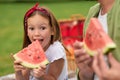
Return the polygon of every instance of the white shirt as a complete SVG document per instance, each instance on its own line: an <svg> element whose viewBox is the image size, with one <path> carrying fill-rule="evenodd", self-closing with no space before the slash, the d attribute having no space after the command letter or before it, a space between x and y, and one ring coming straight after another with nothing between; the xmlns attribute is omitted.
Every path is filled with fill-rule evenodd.
<svg viewBox="0 0 120 80"><path fill-rule="evenodd" d="M101 15L101 9L98 16L98 19L100 22L105 32L108 33L108 29L107 20L107 13L103 15ZM98 76L96 75L95 74L94 80L99 80ZM107 57L105 55L104 58L107 64Z"/></svg>
<svg viewBox="0 0 120 80"><path fill-rule="evenodd" d="M54 62L54 61L59 59L62 58L64 59L64 66L62 71L58 79L56 80L67 80L68 76L67 65L66 53L63 46L62 45L59 41L54 42L51 46L50 44L50 46L45 53L46 53L47 58L49 61L50 62ZM59 65L59 64L58 63L58 65ZM49 66L49 65L48 64L48 66Z"/></svg>
<svg viewBox="0 0 120 80"><path fill-rule="evenodd" d="M107 13L106 13L103 15L101 15L101 9L98 16L98 19L102 25L103 28L106 33L108 33L108 29L107 20Z"/></svg>
<svg viewBox="0 0 120 80"><path fill-rule="evenodd" d="M62 71L58 79L56 80L68 80L68 73L67 64L66 53L64 48L62 44L58 41L55 42L49 46L49 47L46 51L45 53L47 58L50 63L54 62L54 61L62 58L63 60L64 58L64 66ZM36 79L32 76L30 80L38 80ZM48 70L49 66L49 63L47 66L47 70ZM58 65L59 65L59 64L58 63ZM47 72L48 71L46 71L46 72Z"/></svg>

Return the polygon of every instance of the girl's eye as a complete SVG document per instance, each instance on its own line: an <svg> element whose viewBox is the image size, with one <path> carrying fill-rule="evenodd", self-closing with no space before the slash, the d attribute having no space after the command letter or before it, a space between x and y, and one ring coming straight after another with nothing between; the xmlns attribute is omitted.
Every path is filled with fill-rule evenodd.
<svg viewBox="0 0 120 80"><path fill-rule="evenodd" d="M39 28L42 30L45 30L47 28L43 26Z"/></svg>
<svg viewBox="0 0 120 80"><path fill-rule="evenodd" d="M30 30L34 30L34 28L32 27L27 28Z"/></svg>

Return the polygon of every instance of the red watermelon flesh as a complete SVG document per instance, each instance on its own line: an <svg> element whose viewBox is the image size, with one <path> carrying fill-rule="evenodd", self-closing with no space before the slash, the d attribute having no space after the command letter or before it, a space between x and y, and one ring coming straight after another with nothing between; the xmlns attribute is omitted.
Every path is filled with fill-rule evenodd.
<svg viewBox="0 0 120 80"><path fill-rule="evenodd" d="M112 40L104 30L102 26L98 20L97 18L91 18L90 21L89 25L86 31L86 33L84 39L84 46L88 53L89 54L92 56L96 53L97 53L98 50L102 50L104 54L105 53L106 53L110 50L115 48L116 46L114 42Z"/></svg>
<svg viewBox="0 0 120 80"><path fill-rule="evenodd" d="M33 42L29 45L27 45L29 46L25 48L18 52L19 53L13 54L15 55L13 57L17 60L19 60L23 62L21 64L26 67L31 68L37 68L41 65L45 65L48 64L48 61L44 52L44 51L41 46L38 40L37 40Z"/></svg>

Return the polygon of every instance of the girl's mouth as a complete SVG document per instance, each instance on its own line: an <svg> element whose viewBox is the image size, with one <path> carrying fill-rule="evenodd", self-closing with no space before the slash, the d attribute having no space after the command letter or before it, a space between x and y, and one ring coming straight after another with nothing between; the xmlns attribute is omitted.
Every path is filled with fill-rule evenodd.
<svg viewBox="0 0 120 80"><path fill-rule="evenodd" d="M41 44L43 41L43 39L36 39L32 40L34 41L38 40Z"/></svg>

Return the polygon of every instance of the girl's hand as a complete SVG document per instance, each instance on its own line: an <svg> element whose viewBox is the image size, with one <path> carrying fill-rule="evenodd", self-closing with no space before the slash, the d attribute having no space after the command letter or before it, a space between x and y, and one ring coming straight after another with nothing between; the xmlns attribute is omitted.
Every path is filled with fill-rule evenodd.
<svg viewBox="0 0 120 80"><path fill-rule="evenodd" d="M41 65L39 68L33 69L32 74L33 76L39 79L40 78L44 75L45 75L46 71L46 66L45 65Z"/></svg>
<svg viewBox="0 0 120 80"><path fill-rule="evenodd" d="M14 62L14 66L15 72L18 72L26 69L27 68L21 65L21 61L15 60Z"/></svg>
<svg viewBox="0 0 120 80"><path fill-rule="evenodd" d="M21 65L21 61L15 60L14 63L14 68L15 72L16 80L29 80L30 69L25 67Z"/></svg>

